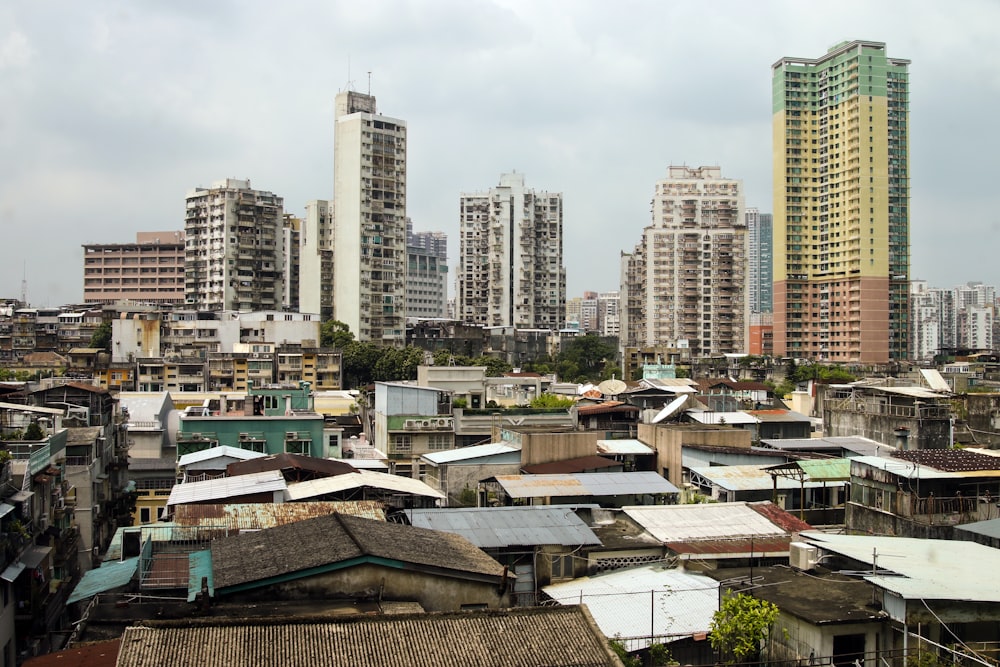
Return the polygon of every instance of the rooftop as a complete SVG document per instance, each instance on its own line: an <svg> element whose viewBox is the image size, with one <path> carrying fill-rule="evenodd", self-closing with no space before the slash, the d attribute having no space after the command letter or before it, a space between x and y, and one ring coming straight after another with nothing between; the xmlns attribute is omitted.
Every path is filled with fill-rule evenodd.
<svg viewBox="0 0 1000 667"><path fill-rule="evenodd" d="M406 511L413 526L444 531L462 536L481 549L502 548L513 546L556 545L569 546L600 544L600 540L574 512L569 506L523 506L514 507L415 509Z"/></svg>
<svg viewBox="0 0 1000 667"><path fill-rule="evenodd" d="M624 496L642 494L675 494L680 492L675 486L655 472L620 472L602 473L587 473L524 475L498 475L494 478L511 498L602 496Z"/></svg>
<svg viewBox="0 0 1000 667"><path fill-rule="evenodd" d="M313 667L317 665L383 667L465 667L469 665L509 666L546 665L553 667L620 667L620 660L611 652L604 637L585 608L580 606L383 616L356 616L333 622L306 623L274 618L233 620L229 622L193 621L183 626L147 624L126 629L117 667L161 667L164 656L171 656L174 663L212 667L251 665L258 667Z"/></svg>

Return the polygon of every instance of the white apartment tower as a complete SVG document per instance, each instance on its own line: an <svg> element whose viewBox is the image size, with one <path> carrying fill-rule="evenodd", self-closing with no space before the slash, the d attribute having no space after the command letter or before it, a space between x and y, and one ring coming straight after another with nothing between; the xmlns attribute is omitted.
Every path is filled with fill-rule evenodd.
<svg viewBox="0 0 1000 667"><path fill-rule="evenodd" d="M501 174L499 185L486 192L462 194L460 201L460 265L457 278L457 317L463 321L488 326L507 326L556 330L563 327L566 302L566 274L563 262L563 201L561 193L540 192L527 188L522 173Z"/></svg>
<svg viewBox="0 0 1000 667"><path fill-rule="evenodd" d="M657 183L652 204L653 219L634 252L622 256L623 340L625 345L686 347L699 356L746 351L749 307L745 288L747 259L747 241L742 181L723 178L719 167L690 168L682 166L670 166L667 178Z"/></svg>
<svg viewBox="0 0 1000 667"><path fill-rule="evenodd" d="M387 345L402 346L405 341L406 226L406 125L404 121L377 114L375 96L345 90L336 96L334 148L334 180L333 301L335 317L349 326L359 341L380 342Z"/></svg>
<svg viewBox="0 0 1000 667"><path fill-rule="evenodd" d="M334 233L333 214L334 206L331 200L312 200L306 203L306 216L302 223L300 237L299 272L299 311L309 313L319 313L323 322L333 317L333 237Z"/></svg>
<svg viewBox="0 0 1000 667"><path fill-rule="evenodd" d="M186 196L185 235L185 299L187 307L198 310L271 311L281 309L284 291L283 264L283 199L270 192L253 190L248 180L227 179L215 183L209 188L196 188Z"/></svg>

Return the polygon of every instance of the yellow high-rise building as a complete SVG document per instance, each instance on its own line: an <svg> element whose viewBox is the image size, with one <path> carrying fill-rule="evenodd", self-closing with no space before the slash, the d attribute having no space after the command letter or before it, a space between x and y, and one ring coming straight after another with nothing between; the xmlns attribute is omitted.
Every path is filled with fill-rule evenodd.
<svg viewBox="0 0 1000 667"><path fill-rule="evenodd" d="M819 59L784 57L772 66L774 227L774 351L777 356L805 358L823 362L880 364L908 358L909 207L908 60L888 58L884 42L854 41L836 45Z"/></svg>

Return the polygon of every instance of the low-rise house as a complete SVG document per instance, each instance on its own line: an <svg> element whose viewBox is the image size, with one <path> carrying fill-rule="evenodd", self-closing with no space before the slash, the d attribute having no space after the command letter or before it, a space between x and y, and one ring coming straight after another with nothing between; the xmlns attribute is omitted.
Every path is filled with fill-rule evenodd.
<svg viewBox="0 0 1000 667"><path fill-rule="evenodd" d="M584 430L602 432L604 438L634 438L637 433L637 427L641 408L619 401L605 401L589 405L580 405L576 408L579 427Z"/></svg>
<svg viewBox="0 0 1000 667"><path fill-rule="evenodd" d="M642 566L548 585L543 588L545 596L561 605L586 605L602 632L609 637L614 637L629 652L645 649L654 644L666 644L673 660L687 664L711 664L716 657L707 637L719 604L720 584L709 577L658 564Z"/></svg>
<svg viewBox="0 0 1000 667"><path fill-rule="evenodd" d="M318 598L410 600L429 611L457 611L464 608L500 608L509 606L512 581L504 567L458 535L388 522L376 521L340 514L332 514L256 532L242 534L213 541L209 553L211 596L251 602L260 599L299 599ZM252 560L246 554L256 554Z"/></svg>
<svg viewBox="0 0 1000 667"><path fill-rule="evenodd" d="M487 444L460 448L452 450L425 454L421 457L421 466L425 472L424 481L430 487L446 495L448 506L475 504L479 481L498 475L507 474L518 474L520 470L521 453L518 448L502 444ZM349 459L353 464L358 459Z"/></svg>
<svg viewBox="0 0 1000 667"><path fill-rule="evenodd" d="M232 463L257 458L264 458L266 454L228 445L222 445L185 454L177 459L176 466L178 479L184 483L206 480L225 476L228 466Z"/></svg>
<svg viewBox="0 0 1000 667"><path fill-rule="evenodd" d="M938 450L893 450L890 457L863 456L851 459L851 487L846 509L846 526L850 531L917 537L953 538L953 526L985 520L996 514L996 503L1000 495L1000 457L969 450Z"/></svg>
<svg viewBox="0 0 1000 667"><path fill-rule="evenodd" d="M374 408L372 414L373 435L372 442L375 447L389 456L390 471L399 475L420 478L420 456L430 452L452 450L455 446L455 421L450 412L450 400L448 394L436 388L395 383L376 382L374 394Z"/></svg>
<svg viewBox="0 0 1000 667"><path fill-rule="evenodd" d="M772 473L773 466L755 465L689 467L689 481L702 494L714 500L725 502L749 502L770 500L787 511L842 506L845 487L849 478L849 465L846 459L837 459L838 469L832 478L829 474L830 461L823 461L821 466L815 469L816 479L812 477L807 470L799 469L803 474L784 474Z"/></svg>
<svg viewBox="0 0 1000 667"><path fill-rule="evenodd" d="M790 410L778 409L769 409L765 410L750 410L746 412L757 419L757 429L753 438L755 442L767 439L797 438L802 439L809 438L813 427L812 420L807 416Z"/></svg>
<svg viewBox="0 0 1000 667"><path fill-rule="evenodd" d="M126 630L117 667L159 667L164 655L171 655L177 663L210 665L224 659L228 664L250 664L270 667L280 665L300 667L307 665L394 667L404 664L414 667L439 667L548 665L552 667L622 667L620 662L584 606L561 608L543 608L455 613L378 616L362 615L333 620L328 618L311 620L272 617L219 622L191 621L187 624L158 626L149 623ZM307 658L303 654L303 645L311 647Z"/></svg>
<svg viewBox="0 0 1000 667"><path fill-rule="evenodd" d="M130 479L135 483L136 497L135 510L132 516L133 524L155 522L163 512L170 489L176 481L176 469L177 459L175 442L169 431L173 402L168 392L147 393L123 392L118 395L126 434L129 460L128 471Z"/></svg>
<svg viewBox="0 0 1000 667"><path fill-rule="evenodd" d="M614 439L610 440L598 440L596 453L601 456L621 462L625 471L656 471L656 453L652 448L636 439Z"/></svg>
<svg viewBox="0 0 1000 667"><path fill-rule="evenodd" d="M580 551L600 544L600 540L574 512L574 508L567 506L529 506L522 507L467 508L409 510L404 513L412 525L460 535L514 572L516 577L513 593L513 604L520 606L530 606L538 604L537 594L540 587L562 579L569 579L587 573L587 556Z"/></svg>

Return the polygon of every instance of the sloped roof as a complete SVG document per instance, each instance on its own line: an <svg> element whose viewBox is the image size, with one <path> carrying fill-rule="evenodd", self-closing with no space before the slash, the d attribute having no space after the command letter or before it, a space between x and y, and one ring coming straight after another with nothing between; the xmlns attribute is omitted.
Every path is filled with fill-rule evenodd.
<svg viewBox="0 0 1000 667"><path fill-rule="evenodd" d="M258 531L215 540L211 544L215 590L236 587L253 587L265 585L272 579L308 571L313 574L318 569L333 568L347 561L372 557L449 571L453 574L472 574L500 578L504 573L504 567L459 535L399 524L372 520L341 514L331 514Z"/></svg>
<svg viewBox="0 0 1000 667"><path fill-rule="evenodd" d="M288 484L287 496L290 500L296 501L358 488L367 487L400 493L445 499L445 495L417 479L368 470L360 470L357 474L341 475Z"/></svg>
<svg viewBox="0 0 1000 667"><path fill-rule="evenodd" d="M327 476L333 476L358 472L351 464L317 457L291 453L279 453L235 462L227 465L227 474L233 476L269 470L284 470L289 469Z"/></svg>
<svg viewBox="0 0 1000 667"><path fill-rule="evenodd" d="M498 475L494 478L504 489L508 496L515 498L592 496L611 496L641 494L679 493L675 486L655 472L613 472L611 473L587 473L528 475Z"/></svg>
<svg viewBox="0 0 1000 667"><path fill-rule="evenodd" d="M591 529L567 506L523 506L514 507L415 509L406 511L412 525L461 535L479 548L503 548L513 546L556 545L573 546L601 543Z"/></svg>
<svg viewBox="0 0 1000 667"><path fill-rule="evenodd" d="M195 482L190 482L174 485L166 504L170 506L236 497L262 493L272 493L278 491L286 491L287 484L280 471L275 470L232 477L225 477Z"/></svg>
<svg viewBox="0 0 1000 667"><path fill-rule="evenodd" d="M976 452L957 449L922 449L920 450L897 450L892 452L893 457L946 472L1000 471L1000 458Z"/></svg>
<svg viewBox="0 0 1000 667"><path fill-rule="evenodd" d="M520 451L518 448L499 443L483 444L424 454L422 457L438 465L462 461L488 457Z"/></svg>
<svg viewBox="0 0 1000 667"><path fill-rule="evenodd" d="M789 410L775 409L770 410L750 410L746 412L755 417L762 423L811 423L812 420L804 414Z"/></svg>
<svg viewBox="0 0 1000 667"><path fill-rule="evenodd" d="M761 439L761 444L773 449L788 451L808 451L845 450L862 455L875 455L893 450L894 447L860 436L832 436L819 438L765 439Z"/></svg>
<svg viewBox="0 0 1000 667"><path fill-rule="evenodd" d="M173 523L182 526L223 527L238 530L260 530L335 513L347 514L375 520L385 520L384 504L377 501L315 501L313 502L281 503L244 503L222 504L180 505L174 509Z"/></svg>
<svg viewBox="0 0 1000 667"><path fill-rule="evenodd" d="M604 402L588 405L582 405L577 407L578 416L584 416L601 414L620 413L639 413L640 407L617 401L604 401Z"/></svg>
<svg viewBox="0 0 1000 667"><path fill-rule="evenodd" d="M182 455L178 460L177 465L182 468L189 465L218 458L228 457L243 460L247 460L267 456L266 454L236 447L226 445L222 445Z"/></svg>
<svg viewBox="0 0 1000 667"><path fill-rule="evenodd" d="M77 644L73 648L43 655L32 658L22 663L22 667L115 667L120 649L121 639L85 644Z"/></svg>
<svg viewBox="0 0 1000 667"><path fill-rule="evenodd" d="M647 445L636 439L614 439L610 440L597 440L597 450L599 454L615 455L618 454L653 454L654 450Z"/></svg>
<svg viewBox="0 0 1000 667"><path fill-rule="evenodd" d="M66 604L70 604L127 585L135 575L138 567L139 558L135 557L118 561L104 562L102 566L85 572L68 597Z"/></svg>
<svg viewBox="0 0 1000 667"><path fill-rule="evenodd" d="M233 665L254 665L258 667L355 667L360 664L369 667L442 667L547 665L551 667L621 667L586 608L577 606L378 616L363 615L316 623L286 622L274 618L227 623L191 621L187 626L147 624L128 628L123 635L118 667L161 667L165 655L175 663L208 667L229 667Z"/></svg>
<svg viewBox="0 0 1000 667"><path fill-rule="evenodd" d="M689 410L684 413L687 417L698 423L715 425L726 424L757 424L760 420L748 413L743 411L727 412L705 411Z"/></svg>
<svg viewBox="0 0 1000 667"><path fill-rule="evenodd" d="M692 474L696 474L711 484L727 491L751 491L772 490L777 482L777 489L784 489L815 488L824 486L844 486L843 477L840 481L807 480L803 483L796 479L779 476L775 479L768 470L769 465L753 465L709 466L693 466L689 468Z"/></svg>
<svg viewBox="0 0 1000 667"><path fill-rule="evenodd" d="M681 638L709 631L713 616L718 607L720 583L708 577L658 565L650 565L611 572L547 586L542 589L546 595L563 605L585 604L606 637L637 638L644 649L650 642L650 630L657 637Z"/></svg>
<svg viewBox="0 0 1000 667"><path fill-rule="evenodd" d="M755 503L736 502L732 503L718 503L660 506L631 506L622 508L626 514L654 537L663 543L736 538L753 536L757 537L780 536L787 534L787 530L750 506Z"/></svg>

